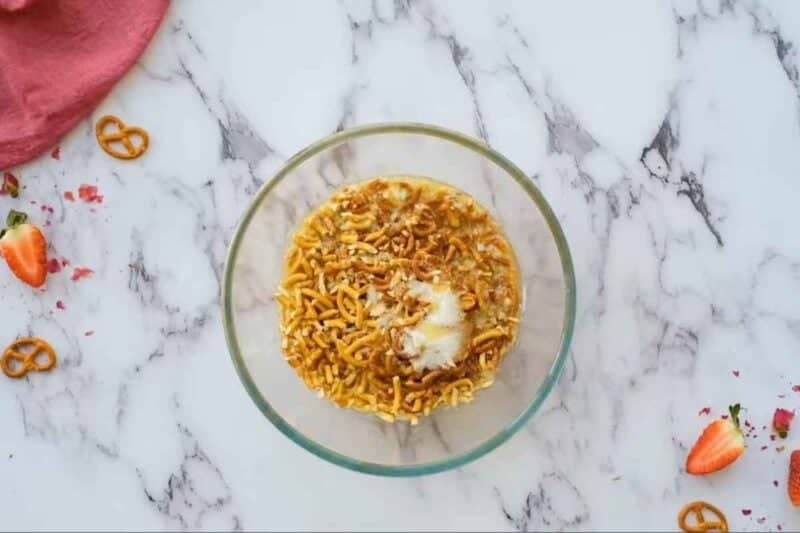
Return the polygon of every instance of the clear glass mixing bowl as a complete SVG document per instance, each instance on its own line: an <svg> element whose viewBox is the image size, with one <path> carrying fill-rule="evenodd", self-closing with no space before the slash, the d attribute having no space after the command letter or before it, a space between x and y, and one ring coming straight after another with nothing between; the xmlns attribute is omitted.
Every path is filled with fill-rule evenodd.
<svg viewBox="0 0 800 533"><path fill-rule="evenodd" d="M271 180L263 185L244 214L231 243L223 280L223 313L226 338L236 371L255 404L280 431L309 451L336 464L366 473L395 476L428 474L454 468L479 457L506 441L534 414L555 384L568 352L575 318L575 278L567 243L552 210L529 178L508 160L484 144L459 133L428 125L403 123L363 126L331 135L296 154ZM392 424L349 409L341 409L309 390L285 361L281 353L277 303L272 297L283 275L283 260L291 235L308 212L326 200L337 187L374 177L396 175L426 177L445 182L472 195L499 220L518 257L524 301L517 341L501 364L493 386L477 393L474 402L454 408L437 410L413 427L403 421Z"/></svg>

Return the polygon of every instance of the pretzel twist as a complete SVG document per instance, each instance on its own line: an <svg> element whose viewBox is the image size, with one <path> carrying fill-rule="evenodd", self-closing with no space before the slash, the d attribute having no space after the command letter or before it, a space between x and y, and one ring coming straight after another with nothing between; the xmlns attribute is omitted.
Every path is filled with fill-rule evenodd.
<svg viewBox="0 0 800 533"><path fill-rule="evenodd" d="M120 159L134 159L139 157L148 149L149 143L149 137L147 132L143 129L139 127L126 125L122 120L115 116L111 115L107 115L100 118L96 125L96 137L101 147L105 152L114 157ZM141 142L137 145L130 139L135 136L139 137ZM120 151L115 147L114 143L120 143L125 151ZM109 125L116 126L116 131L106 131Z"/></svg>
<svg viewBox="0 0 800 533"><path fill-rule="evenodd" d="M55 352L51 345L42 339L31 337L18 339L8 346L0 359L0 367L7 376L13 378L22 378L30 371L42 372L52 369L56 364L57 360ZM39 361L41 353L45 355L43 362Z"/></svg>
<svg viewBox="0 0 800 533"><path fill-rule="evenodd" d="M716 507L704 501L696 501L688 504L681 509L678 516L678 524L681 529L688 533L700 533L710 531L718 531L724 533L728 533L728 524L725 515ZM707 520L704 514L707 510L713 516L714 520ZM696 520L690 524L687 519L691 512Z"/></svg>

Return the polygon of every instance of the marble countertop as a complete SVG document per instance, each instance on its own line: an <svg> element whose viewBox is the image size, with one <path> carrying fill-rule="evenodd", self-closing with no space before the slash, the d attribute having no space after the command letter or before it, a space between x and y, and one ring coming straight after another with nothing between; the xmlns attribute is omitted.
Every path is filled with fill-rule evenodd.
<svg viewBox="0 0 800 533"><path fill-rule="evenodd" d="M800 3L785 1L706 0L590 3L393 1L366 2L175 2L146 55L94 114L61 142L59 160L48 156L13 170L27 188L19 201L0 197L0 211L25 205L51 241L50 255L72 263L41 291L30 290L0 268L2 343L32 333L50 340L61 354L57 371L16 381L0 378L0 529L263 529L536 530L673 529L680 506L699 497L723 507L734 530L800 529L800 512L791 508L784 490L789 450L800 446L800 431L773 443L767 430L775 407L799 408L800 290L800 117ZM228 242L243 209L258 188L292 153L334 130L376 121L421 121L454 128L484 139L527 172L549 200L564 227L576 265L578 309L574 343L563 375L544 407L513 440L464 469L424 478L386 479L352 473L311 456L278 433L253 405L235 374L225 345L220 316L219 283ZM744 458L724 472L699 479L682 471L686 453L705 424L735 401L747 407L745 417L753 427ZM151 150L134 163L112 160L96 146L93 122L109 112L150 130ZM67 202L62 195L85 183L98 185L104 203ZM70 281L73 266L93 268L92 277Z"/></svg>

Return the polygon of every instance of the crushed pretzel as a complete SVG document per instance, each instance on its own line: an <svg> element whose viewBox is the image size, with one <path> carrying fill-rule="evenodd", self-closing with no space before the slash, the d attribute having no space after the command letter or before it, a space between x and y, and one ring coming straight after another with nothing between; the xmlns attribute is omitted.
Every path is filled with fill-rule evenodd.
<svg viewBox="0 0 800 533"><path fill-rule="evenodd" d="M433 181L411 178L378 178L337 190L329 200L310 214L293 237L286 257L285 276L275 297L280 305L282 345L285 358L307 385L339 406L371 413L385 421L408 420L413 424L435 409L471 401L478 390L492 384L497 367L515 340L520 310L519 271L512 250L496 221L466 193ZM409 290L413 282L426 282L447 287L458 296L467 338L451 366L416 369L412 360L419 355L405 352L403 337L431 311L430 305Z"/></svg>

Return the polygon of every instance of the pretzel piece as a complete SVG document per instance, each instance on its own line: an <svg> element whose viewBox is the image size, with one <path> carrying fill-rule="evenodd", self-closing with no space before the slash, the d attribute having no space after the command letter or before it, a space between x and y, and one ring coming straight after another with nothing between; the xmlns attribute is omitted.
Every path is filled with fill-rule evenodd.
<svg viewBox="0 0 800 533"><path fill-rule="evenodd" d="M105 152L114 157L120 159L134 159L139 157L148 149L149 143L149 136L146 130L137 126L128 126L122 120L115 116L111 115L107 115L100 118L96 125L96 137L101 147ZM133 143L132 137L139 137L140 141L138 145ZM120 143L125 151L118 150L114 143ZM115 130L107 126L116 126Z"/></svg>
<svg viewBox="0 0 800 533"><path fill-rule="evenodd" d="M0 359L0 367L7 376L13 378L22 378L30 371L42 372L52 369L56 364L57 360L55 352L51 345L42 339L33 337L19 338L8 346ZM45 354L44 360L40 361L41 354Z"/></svg>
<svg viewBox="0 0 800 533"><path fill-rule="evenodd" d="M728 533L728 524L725 516L720 509L709 503L704 501L694 501L684 506L679 513L678 518L678 524L681 529L688 533L701 533L709 531L716 531L724 533ZM713 520L708 521L703 513L708 512L713 516ZM690 523L687 519L691 512L695 518L694 522Z"/></svg>

